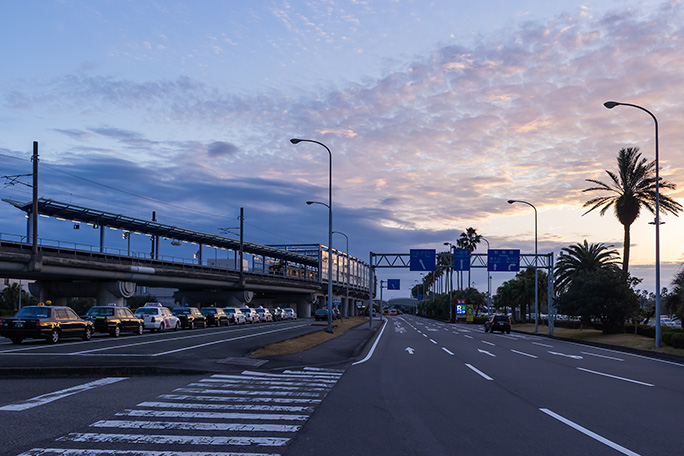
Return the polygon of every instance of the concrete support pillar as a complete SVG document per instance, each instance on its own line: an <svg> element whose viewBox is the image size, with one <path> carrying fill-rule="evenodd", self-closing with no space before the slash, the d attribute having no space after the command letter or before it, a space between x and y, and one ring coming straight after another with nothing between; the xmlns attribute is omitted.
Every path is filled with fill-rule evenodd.
<svg viewBox="0 0 684 456"><path fill-rule="evenodd" d="M67 298L72 297L89 297L96 298L96 305L105 305L109 303L114 303L123 306L125 298L133 296L136 288L136 284L132 282L115 281L107 282L60 282L38 281L29 285L29 291L43 302L50 300L55 305L66 305Z"/></svg>

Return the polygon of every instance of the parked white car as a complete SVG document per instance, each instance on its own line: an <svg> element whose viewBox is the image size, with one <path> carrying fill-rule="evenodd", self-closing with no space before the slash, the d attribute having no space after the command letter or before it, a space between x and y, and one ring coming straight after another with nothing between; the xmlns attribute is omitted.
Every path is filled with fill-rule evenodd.
<svg viewBox="0 0 684 456"><path fill-rule="evenodd" d="M134 314L135 316L144 320L144 327L149 330L161 332L170 329L177 330L181 328L180 320L167 308L158 303L146 303L146 305L137 309Z"/></svg>
<svg viewBox="0 0 684 456"><path fill-rule="evenodd" d="M287 319L291 319L295 320L297 319L297 315L293 308L289 308L289 307L282 310L287 314Z"/></svg>

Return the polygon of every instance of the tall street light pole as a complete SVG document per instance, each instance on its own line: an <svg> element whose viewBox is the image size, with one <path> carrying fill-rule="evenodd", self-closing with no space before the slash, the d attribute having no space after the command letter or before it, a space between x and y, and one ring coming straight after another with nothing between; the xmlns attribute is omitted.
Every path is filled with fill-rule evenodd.
<svg viewBox="0 0 684 456"><path fill-rule="evenodd" d="M627 106L636 108L645 112L653 119L655 127L655 153L656 191L655 214L655 312L656 316L655 327L655 348L661 348L660 300L661 291L660 286L660 214L659 171L659 156L658 123L657 119L654 114L645 108L634 104L611 101L608 101L603 104L608 109L612 109L617 106Z"/></svg>
<svg viewBox="0 0 684 456"><path fill-rule="evenodd" d="M488 293L487 301L488 311L489 312L491 312L491 276L489 270L487 270ZM487 243L488 251L488 253L490 249L490 245L488 241L485 237L481 237L481 239L485 241Z"/></svg>
<svg viewBox="0 0 684 456"><path fill-rule="evenodd" d="M332 334L332 305L333 299L332 268L333 264L332 257L333 216L332 211L332 154L329 148L321 142L309 139L301 139L293 138L289 141L295 145L301 142L309 142L317 144L325 148L329 155L329 197L327 206L329 210L328 249L329 247L328 258L328 319L327 332Z"/></svg>
<svg viewBox="0 0 684 456"><path fill-rule="evenodd" d="M332 334L332 293L332 269L331 265L332 261L332 248L330 240L329 241L330 245L328 255L328 298L326 307L328 310L328 325L326 331ZM318 204L330 208L330 206L324 202L314 201L306 201L306 204L309 205ZM330 238L332 237L331 231Z"/></svg>
<svg viewBox="0 0 684 456"><path fill-rule="evenodd" d="M346 255L347 253L346 264L347 273L346 282L346 291L345 310L345 314L350 311L349 304L349 296L350 274L350 263L349 244L349 240L348 236L344 233L339 231L333 231L333 234L339 234L345 237L346 241ZM343 315L344 317L348 317L350 315Z"/></svg>
<svg viewBox="0 0 684 456"><path fill-rule="evenodd" d="M538 297L538 270L537 255L538 239L537 216L537 211L536 207L532 204L526 201L518 200L507 200L508 204L521 203L528 205L534 209L535 223L535 259L534 263L535 271L535 328L534 332L538 333L539 314Z"/></svg>

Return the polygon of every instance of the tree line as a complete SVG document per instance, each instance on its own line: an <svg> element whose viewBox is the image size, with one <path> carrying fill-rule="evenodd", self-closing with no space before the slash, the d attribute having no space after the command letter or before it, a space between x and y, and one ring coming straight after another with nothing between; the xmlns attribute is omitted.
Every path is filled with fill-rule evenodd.
<svg viewBox="0 0 684 456"><path fill-rule="evenodd" d="M650 300L635 288L642 281L629 274L630 248L630 227L644 210L656 215L656 163L642 157L638 148L627 148L618 151L616 172L605 170L609 178L608 183L593 179L585 179L593 185L583 191L601 193L583 203L588 209L583 215L598 209L601 217L611 210L623 227L623 256L612 246L601 243L591 244L585 241L562 248L553 272L554 288L554 304L557 313L580 318L587 325L599 320L604 333L623 332L626 322L647 321L655 312ZM523 320L528 319L534 300L534 268L527 268L497 288L492 304L496 309L509 311ZM666 312L677 315L684 322L684 269L680 269L672 283L672 290L663 289L659 291L664 299ZM421 289L444 294L443 287L434 288L450 267L447 259L438 265L437 269L423 277L423 283L413 287L412 294L416 298ZM458 240L457 246L475 251L482 238L474 228L468 228ZM682 209L682 205L667 195L659 193L660 213L678 215ZM423 312L445 315L449 314L448 308L454 302L433 297L432 305L423 304ZM548 312L547 274L539 270L538 297L541 311ZM483 295L476 290L459 286L457 297L465 297L466 289L476 309L483 305ZM660 189L675 190L676 184L659 179Z"/></svg>

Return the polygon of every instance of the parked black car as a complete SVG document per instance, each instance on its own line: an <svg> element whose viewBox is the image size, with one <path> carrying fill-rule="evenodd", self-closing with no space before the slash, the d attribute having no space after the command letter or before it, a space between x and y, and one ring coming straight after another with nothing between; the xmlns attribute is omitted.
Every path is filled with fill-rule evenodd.
<svg viewBox="0 0 684 456"><path fill-rule="evenodd" d="M511 330L511 321L509 316L503 315L495 315L485 322L484 327L485 332L501 331L502 335L505 332L510 334Z"/></svg>
<svg viewBox="0 0 684 456"><path fill-rule="evenodd" d="M122 306L110 305L106 306L94 306L89 309L84 319L93 322L95 332L105 332L114 337L119 337L121 332L133 332L139 335L143 334L144 330L144 320L136 317L130 309Z"/></svg>
<svg viewBox="0 0 684 456"><path fill-rule="evenodd" d="M200 309L200 312L205 316L208 325L221 326L225 325L228 326L229 324L229 319L227 315L222 308L210 307L205 307Z"/></svg>
<svg viewBox="0 0 684 456"><path fill-rule="evenodd" d="M90 340L94 329L93 323L81 318L71 308L63 306L52 306L38 305L22 307L13 318L0 318L0 336L6 337L16 344L20 344L24 339L31 338L35 339L44 338L49 343L53 344L58 342L61 337L79 337L85 340Z"/></svg>
<svg viewBox="0 0 684 456"><path fill-rule="evenodd" d="M322 309L317 309L314 313L315 322L316 321L323 321L323 320L327 321L328 319L328 309L326 308L320 308Z"/></svg>
<svg viewBox="0 0 684 456"><path fill-rule="evenodd" d="M194 307L178 307L172 309L173 314L178 317L181 323L181 327L186 328L193 329L196 327L207 328L207 321L204 315L200 312L198 308Z"/></svg>

